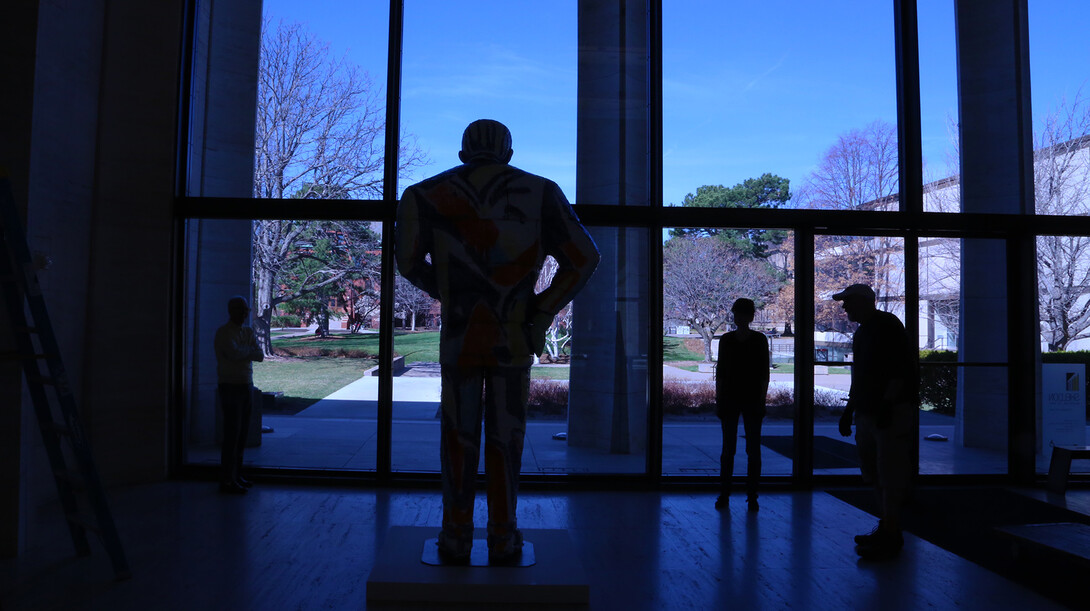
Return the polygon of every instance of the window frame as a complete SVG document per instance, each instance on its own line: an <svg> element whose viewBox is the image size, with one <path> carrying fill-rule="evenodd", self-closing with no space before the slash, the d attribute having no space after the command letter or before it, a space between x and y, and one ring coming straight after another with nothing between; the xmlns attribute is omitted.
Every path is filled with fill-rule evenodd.
<svg viewBox="0 0 1090 611"><path fill-rule="evenodd" d="M1090 235L1090 217L924 212L923 200L918 41L915 0L891 0L894 10L900 194L897 211L845 211L782 209L722 209L665 207L662 201L662 0L649 0L651 106L650 169L651 206L620 207L581 201L573 202L584 224L614 228L642 228L657 236L664 227L775 227L794 231L796 246L796 329L813 329L813 257L798 255L813 252L815 234L891 235L905 240L905 261L918 262L918 240L933 237L1000 239L1008 246L1008 287L1035 286L1035 241L1038 235ZM356 477L365 480L436 480L439 475L391 472L392 422L393 285L394 281L393 228L399 189L396 158L385 158L383 198L370 200L309 200L302 207L297 200L282 200L188 196L185 191L189 155L187 134L191 68L185 68L180 83L177 179L174 213L176 232L176 301L183 300L185 225L188 219L333 219L383 222L382 252L377 470L348 473L336 471L335 478ZM1032 329L1018 328L1036 309L1036 293L1008 299L1009 369L1008 415L1011 433L1007 478L1034 471L1033 459L1014 443L1014 431L1034 428L1036 375ZM599 474L523 475L524 482L654 487L665 481L713 483L713 476L662 476L662 379L652 374L649 378L648 434L646 472L638 475ZM813 336L802 332L797 338L795 386L798 400L794 470L792 476L765 478L807 488L819 482L831 484L855 482L842 476L813 476ZM404 0L390 0L387 62L385 151L399 149ZM180 305L174 307L173 465L176 472L192 472L200 467L184 463L184 352L185 334ZM648 371L662 371L661 323L663 306L660 287L651 287ZM183 66L192 65L196 0L189 0ZM919 302L918 264L905 266L905 301ZM662 249L649 248L649 279L662 278ZM279 473L304 477L331 475L321 471L283 468ZM917 317L905 316L909 335L917 336ZM959 479L950 475L923 475L921 481ZM974 475L972 481L988 480L988 476Z"/></svg>

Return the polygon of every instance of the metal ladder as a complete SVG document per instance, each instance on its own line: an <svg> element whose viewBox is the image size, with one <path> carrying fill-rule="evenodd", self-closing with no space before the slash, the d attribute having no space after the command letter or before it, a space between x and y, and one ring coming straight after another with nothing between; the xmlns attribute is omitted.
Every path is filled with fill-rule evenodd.
<svg viewBox="0 0 1090 611"><path fill-rule="evenodd" d="M91 554L87 536L87 530L98 533L111 559L116 579L128 579L131 574L91 451L83 432L75 399L68 381L31 257L25 233L15 204L10 181L5 170L0 167L0 291L3 295L16 348L15 352L0 353L0 360L18 360L22 362L27 385L77 555L84 556ZM46 386L54 390L56 410L50 402Z"/></svg>

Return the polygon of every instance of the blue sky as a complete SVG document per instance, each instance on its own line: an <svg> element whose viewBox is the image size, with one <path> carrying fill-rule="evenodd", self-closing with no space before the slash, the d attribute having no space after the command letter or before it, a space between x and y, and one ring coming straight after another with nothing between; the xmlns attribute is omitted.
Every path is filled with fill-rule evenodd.
<svg viewBox="0 0 1090 611"><path fill-rule="evenodd" d="M675 203L704 183L731 185L768 171L785 177L796 188L840 134L878 119L896 123L893 1L859 0L798 1L668 0L663 2L663 75L664 203ZM575 1L406 0L405 5L405 47L403 55L402 129L415 135L431 162L414 179L455 165L462 130L471 120L486 117L504 121L514 133L515 165L556 180L572 200L575 196L577 38ZM1033 116L1037 118L1090 81L1090 4L1079 0L1029 0ZM945 176L949 122L957 116L953 0L919 0L922 126L926 176ZM264 0L266 15L304 23L333 49L369 72L377 84L386 83L387 2L336 0Z"/></svg>

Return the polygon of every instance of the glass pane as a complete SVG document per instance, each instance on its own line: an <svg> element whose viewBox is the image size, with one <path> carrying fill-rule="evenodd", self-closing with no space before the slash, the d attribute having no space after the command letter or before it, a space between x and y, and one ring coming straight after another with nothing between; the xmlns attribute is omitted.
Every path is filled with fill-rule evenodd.
<svg viewBox="0 0 1090 611"><path fill-rule="evenodd" d="M405 186L458 164L457 154L465 126L477 119L487 118L503 122L513 134L513 165L555 181L573 202L576 193L577 33L576 2L534 4L521 2L489 4L488 10L467 10L461 2L405 2L402 102L402 129L408 142L415 142L423 156L407 170L401 185Z"/></svg>
<svg viewBox="0 0 1090 611"><path fill-rule="evenodd" d="M374 469L376 465L376 377L370 375L377 364L378 345L380 223L357 221L229 221L188 220L188 326L192 331L187 348L189 462L219 463L220 416L216 401L217 362L210 343L216 329L226 321L225 303L232 294L249 297L253 311L249 323L266 358L252 364L254 386L263 393L255 404L246 465L330 469Z"/></svg>
<svg viewBox="0 0 1090 611"><path fill-rule="evenodd" d="M1032 76L1032 108L1034 115L1034 171L1036 208L1037 214L1068 215L1090 213L1090 174L1087 169L1087 156L1090 148L1090 87L1090 70L1084 62L1072 62L1070 58L1090 56L1090 42L1084 36L1058 36L1056 32L1083 31L1090 26L1090 6L1076 0L1029 0L1030 65Z"/></svg>
<svg viewBox="0 0 1090 611"><path fill-rule="evenodd" d="M897 209L897 181L896 90L893 3L858 0L834 3L792 3L788 11L782 3L711 3L690 1L663 2L663 201L668 205L684 205L686 195L701 185L727 184L771 172L788 180L793 188L794 206L833 209ZM850 156L865 155L866 169L847 179L839 168ZM740 24L774 24L779 44L769 44L768 29ZM739 24L724 35L723 24Z"/></svg>
<svg viewBox="0 0 1090 611"><path fill-rule="evenodd" d="M769 375L769 386L761 404L765 409L758 449L761 454L762 475L791 475L795 411L794 386L794 267L793 236L790 231L770 229L671 228L663 245L663 422L663 473L669 475L721 475L720 456L725 444L735 443L732 474L746 476L748 464L745 427L744 418L737 415L730 434L725 438L717 409L717 383L724 393L745 393L747 381L763 385L759 375ZM768 371L740 373L717 369L728 359L741 367L755 359L723 353L723 335L739 327L732 309L739 298L751 299L756 309L746 327L766 338ZM735 350L752 350L752 339Z"/></svg>
<svg viewBox="0 0 1090 611"><path fill-rule="evenodd" d="M1087 399L1086 370L1090 360L1090 306L1087 302L1085 288L1090 282L1090 236L1039 236L1037 240L1039 313L1041 326L1042 376L1038 439L1038 472L1048 472L1052 445L1087 445L1089 439Z"/></svg>
<svg viewBox="0 0 1090 611"><path fill-rule="evenodd" d="M948 238L922 238L919 242L919 339L919 415L920 431L919 470L920 474L979 472L988 471L971 467L974 452L961 448L956 439L957 389L960 368L955 364L958 360L959 318L961 310L961 240ZM1005 459L988 467L1005 469Z"/></svg>
<svg viewBox="0 0 1090 611"><path fill-rule="evenodd" d="M955 474L1006 473L1007 369L999 364L1006 363L1006 285L1005 244L999 240L964 240L949 238L922 238L919 243L919 270L920 424L919 467L921 474Z"/></svg>
<svg viewBox="0 0 1090 611"><path fill-rule="evenodd" d="M522 460L522 474L607 473L643 473L646 469L647 417L647 277L645 265L631 263L646 261L647 229L590 229L603 258L585 289L555 318L546 334L545 350L530 369L526 430ZM405 356L406 369L394 378L393 469L399 471L439 472L441 368L438 363L438 333L433 303L426 314L419 314L415 332L409 326L407 317L395 312L399 329L395 335L395 352ZM538 288L542 288L556 266L547 263Z"/></svg>
<svg viewBox="0 0 1090 611"><path fill-rule="evenodd" d="M851 383L852 339L859 325L849 320L842 302L833 300L832 296L852 285L861 284L869 286L874 292L876 309L894 314L903 323L906 315L904 273L904 238L878 236L818 235L815 239L814 267L815 271L815 361L813 374L815 390L814 435L814 474L840 474L857 472L859 464L853 437L844 437L839 434L838 422L845 406Z"/></svg>
<svg viewBox="0 0 1090 611"><path fill-rule="evenodd" d="M615 98L587 93L597 87L616 96L616 84L646 96L647 87L635 87L617 74L644 81L647 59L635 37L628 38L622 54L607 39L630 26L646 38L646 22L636 9L627 13L635 25L608 17L609 10L589 6L577 15L577 3L544 6L525 3L497 3L487 11L467 11L457 3L406 2L402 119L431 157L414 171L406 184L456 166L463 131L471 121L487 117L502 122L512 131L513 165L555 181L569 200L621 205L645 204L648 196L618 187L645 183L646 168L634 169L628 161L630 153L647 160L646 139L628 131L639 113L619 112ZM588 285L550 327L544 356L531 367L528 414L522 473L642 473L646 471L647 411L648 237L647 229L591 228L603 259ZM393 469L433 471L439 470L439 421L410 424L398 421L399 404L418 388L437 381L394 380ZM643 59L640 66L626 64L628 54ZM578 109L591 120L576 125ZM632 105L645 115L647 105ZM614 76L593 79L600 71ZM576 184L577 166L584 180ZM603 28L587 27L597 21Z"/></svg>
<svg viewBox="0 0 1090 611"><path fill-rule="evenodd" d="M956 212L960 210L958 131L957 65L953 3L943 0L919 0L917 4L919 44L920 95L924 188L924 210L930 212Z"/></svg>
<svg viewBox="0 0 1090 611"><path fill-rule="evenodd" d="M592 279L573 303L573 317L568 419L566 441L551 437L548 445L538 447L546 452L537 461L541 472L616 473L645 473L647 468L648 410L648 336L650 312L648 291L652 284L647 265L651 233L648 229L592 227L590 231L603 257ZM533 468L524 461L524 473ZM555 425L550 423L546 430L554 430Z"/></svg>
<svg viewBox="0 0 1090 611"><path fill-rule="evenodd" d="M207 68L197 61L191 127L196 148L191 155L190 195L273 198L378 199L382 194L389 17L388 3L333 0L317 3L268 0L262 3L263 14L259 54L254 65L237 65L246 54L231 48L232 54L219 53L214 39ZM418 163L423 155L411 139L406 133L402 166ZM252 164L233 163L235 150L253 150ZM226 107L236 107L228 120L220 116ZM199 103L206 87L210 102ZM239 172L246 172L244 185L239 185ZM210 27L209 38L218 33ZM252 131L241 126L253 124Z"/></svg>

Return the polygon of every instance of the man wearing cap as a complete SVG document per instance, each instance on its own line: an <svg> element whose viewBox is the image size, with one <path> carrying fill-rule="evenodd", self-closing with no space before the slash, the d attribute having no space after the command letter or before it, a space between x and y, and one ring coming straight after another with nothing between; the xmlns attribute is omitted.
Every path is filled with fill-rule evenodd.
<svg viewBox="0 0 1090 611"><path fill-rule="evenodd" d="M253 329L245 325L251 311L247 299L241 296L234 296L227 302L228 322L218 328L214 336L213 346L217 362L218 392L223 419L223 435L221 451L221 475L220 492L227 494L244 494L253 484L241 475L244 453L252 410L253 380L251 363L263 361L264 356L256 341Z"/></svg>
<svg viewBox="0 0 1090 611"><path fill-rule="evenodd" d="M523 543L516 519L517 492L523 446L530 366L544 348L546 332L554 317L588 281L600 258L596 246L556 183L508 165L513 153L509 129L495 120L481 120L471 123L464 132L459 157L463 164L407 188L397 208L396 257L401 275L440 302L441 429L440 452L443 490L443 526L438 538L440 556L447 562L468 563L473 541L473 510L483 411L488 501L487 543L490 563L506 563L519 559ZM549 286L536 295L533 291L546 256L552 256L559 266Z"/></svg>
<svg viewBox="0 0 1090 611"><path fill-rule="evenodd" d="M912 457L915 403L912 396L913 363L910 350L911 344L901 321L893 314L875 309L875 292L865 284L853 284L832 297L841 302L849 320L859 324L852 341L853 358L849 399L839 423L840 434L850 437L853 418L856 426L856 442L863 479L876 487L881 518L878 525L871 533L856 536L857 552L865 558L880 559L895 556L903 546L901 527L901 510L907 498L912 475Z"/></svg>

